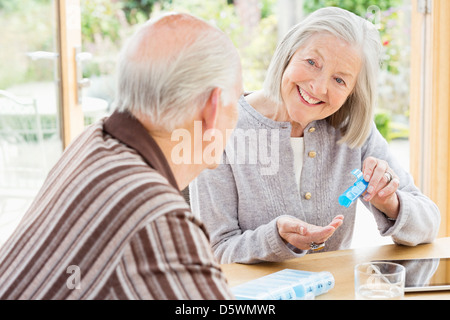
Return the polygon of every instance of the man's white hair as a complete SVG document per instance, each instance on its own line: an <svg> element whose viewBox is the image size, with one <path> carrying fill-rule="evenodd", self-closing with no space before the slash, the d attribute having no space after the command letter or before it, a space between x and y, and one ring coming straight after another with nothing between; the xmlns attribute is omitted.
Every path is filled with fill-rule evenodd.
<svg viewBox="0 0 450 320"><path fill-rule="evenodd" d="M118 82L116 98L114 104L118 111L129 111L133 114L139 114L147 116L151 122L170 132L183 124L188 120L205 104L213 89L222 88L222 101L226 106L234 93L241 72L239 56L236 49L226 35L216 27L197 28L193 33L185 32L186 36L183 40L184 44L178 50L166 50L164 38L159 44L152 43L150 47L154 50L155 46L160 53L145 52L141 53L143 43L162 40L149 39L147 34L142 31L149 24L153 24L168 15L165 15L157 19L148 21L128 42L119 56L118 69ZM183 18L192 19L206 23L202 20L186 14L182 14ZM175 33L177 28L173 27Z"/></svg>
<svg viewBox="0 0 450 320"><path fill-rule="evenodd" d="M346 143L351 147L357 147L362 145L369 135L373 120L373 114L377 98L378 73L380 66L381 42L379 34L375 27L368 21L348 11L335 7L326 7L318 10L309 15L305 20L293 27L279 44L273 57L267 73L263 87L264 95L276 104L282 104L281 88L282 78L286 68L295 52L301 47L314 35L322 33L329 33L360 49L362 62L362 67L357 79L355 88L341 108L327 119L331 125L341 130L343 136L339 143Z"/></svg>

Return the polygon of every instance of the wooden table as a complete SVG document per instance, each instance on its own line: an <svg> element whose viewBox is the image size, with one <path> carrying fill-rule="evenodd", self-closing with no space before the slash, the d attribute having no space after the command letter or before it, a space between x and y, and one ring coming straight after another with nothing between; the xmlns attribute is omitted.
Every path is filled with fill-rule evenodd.
<svg viewBox="0 0 450 320"><path fill-rule="evenodd" d="M234 264L226 264L222 265L222 269L227 277L229 285L232 287L247 281L255 279L286 268L303 270L308 271L328 271L332 273L335 279L335 287L327 293L315 298L318 299L354 299L354 266L359 263L366 262L376 259L392 259L437 258L450 257L450 238L440 238L435 240L432 244L426 244L413 247L409 247L397 245L389 245L319 253L313 254L309 254L304 257L275 263L264 263L252 265ZM409 293L405 293L405 299L450 299L450 291L441 291L443 292ZM450 279L450 270L447 270L447 279Z"/></svg>

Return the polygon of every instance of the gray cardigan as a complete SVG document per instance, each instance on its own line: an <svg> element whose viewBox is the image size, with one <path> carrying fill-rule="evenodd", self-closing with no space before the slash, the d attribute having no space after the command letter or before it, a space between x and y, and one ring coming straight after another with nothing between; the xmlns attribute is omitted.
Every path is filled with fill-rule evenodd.
<svg viewBox="0 0 450 320"><path fill-rule="evenodd" d="M304 132L305 151L299 193L294 176L293 153L290 143L291 126L290 122L277 122L260 115L242 96L239 102L239 119L235 130L230 138L221 163L217 169L204 171L190 185L190 201L193 212L199 215L209 233L214 254L220 263L255 263L263 261L279 261L302 256L308 252L286 245L279 235L276 226L277 218L283 215L293 216L313 225L325 226L337 215L342 214L345 218L343 224L326 243L324 252L349 248L352 239L356 210L356 202L348 208L339 205L338 198L357 179L350 173L354 168L362 168L363 160L369 156L386 160L400 179L400 186L397 192L400 200L400 212L396 221L390 220L369 203L362 201L374 215L381 236L391 236L395 243L411 246L432 241L437 235L441 216L436 205L415 187L413 179L389 152L387 143L374 125L366 142L361 148L350 149L347 145L336 143L341 137L340 132L329 125L325 120L315 121L309 124Z"/></svg>

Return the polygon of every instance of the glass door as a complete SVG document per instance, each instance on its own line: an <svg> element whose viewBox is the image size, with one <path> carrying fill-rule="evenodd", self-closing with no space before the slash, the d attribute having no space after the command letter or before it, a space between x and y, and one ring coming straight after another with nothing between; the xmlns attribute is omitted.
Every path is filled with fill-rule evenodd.
<svg viewBox="0 0 450 320"><path fill-rule="evenodd" d="M2 24L2 35L0 39L0 246L13 230L23 215L41 186L48 172L63 152L61 128L60 82L57 8L55 0L0 0L0 20Z"/></svg>

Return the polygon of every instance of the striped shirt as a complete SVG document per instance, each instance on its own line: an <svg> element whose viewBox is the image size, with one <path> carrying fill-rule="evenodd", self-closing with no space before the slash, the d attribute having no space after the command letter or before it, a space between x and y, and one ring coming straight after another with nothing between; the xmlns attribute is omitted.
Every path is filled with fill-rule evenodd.
<svg viewBox="0 0 450 320"><path fill-rule="evenodd" d="M129 114L116 112L108 118L102 120L86 129L67 149L49 174L43 186L14 233L0 249L0 299L227 299L233 297L219 266L212 254L208 238L202 223L193 215L178 189L176 181L164 156L156 143L141 124Z"/></svg>

